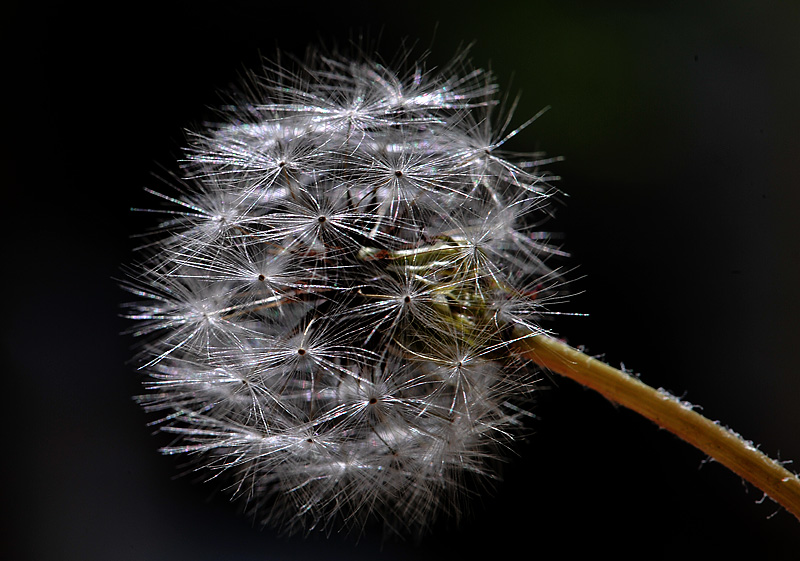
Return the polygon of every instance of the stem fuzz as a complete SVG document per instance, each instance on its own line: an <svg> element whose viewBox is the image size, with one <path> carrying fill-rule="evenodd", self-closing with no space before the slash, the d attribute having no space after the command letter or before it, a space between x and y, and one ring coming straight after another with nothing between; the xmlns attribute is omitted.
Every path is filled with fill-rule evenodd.
<svg viewBox="0 0 800 561"><path fill-rule="evenodd" d="M638 379L593 358L551 337L526 333L517 333L516 346L526 357L539 365L597 391L610 400L635 411L678 436L760 489L800 520L800 478L760 451L736 433L694 411L691 407L662 390L657 390L645 384Z"/></svg>

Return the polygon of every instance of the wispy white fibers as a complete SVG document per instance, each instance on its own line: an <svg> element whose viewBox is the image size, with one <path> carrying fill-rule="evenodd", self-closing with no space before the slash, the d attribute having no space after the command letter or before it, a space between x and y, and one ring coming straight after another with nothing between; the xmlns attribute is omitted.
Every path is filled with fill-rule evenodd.
<svg viewBox="0 0 800 561"><path fill-rule="evenodd" d="M153 212L162 217L124 286L138 298L127 312L141 341L140 365L149 376L141 403L159 416L161 429L176 436L164 453L195 455L198 468L227 485L261 520L295 530L360 526L371 514L383 519L388 529L403 533L422 530L438 514L458 515L475 481L496 478L495 462L518 433L535 380L534 371L507 344L515 323L535 332L548 300L560 299L558 276L544 262L558 252L538 228L546 218L553 191L534 154L507 155L502 145L520 129L510 130L510 112L499 110L498 89L489 73L470 67L462 55L438 71L401 59L395 72L376 60L317 54L291 69L270 65L250 79L247 98L232 100L220 124L190 134L181 183L168 193L157 192Z"/></svg>

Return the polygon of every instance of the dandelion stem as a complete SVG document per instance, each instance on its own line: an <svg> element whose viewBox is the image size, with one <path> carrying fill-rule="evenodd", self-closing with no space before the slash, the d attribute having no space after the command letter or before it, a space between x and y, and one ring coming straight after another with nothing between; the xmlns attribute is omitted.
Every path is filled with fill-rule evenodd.
<svg viewBox="0 0 800 561"><path fill-rule="evenodd" d="M543 335L536 335L529 333L518 333L515 345L526 357L539 365L597 391L610 400L635 411L678 436L760 489L800 520L800 478L760 451L736 433L694 411L691 407L662 390L657 390L645 384L638 379L587 355L553 338Z"/></svg>

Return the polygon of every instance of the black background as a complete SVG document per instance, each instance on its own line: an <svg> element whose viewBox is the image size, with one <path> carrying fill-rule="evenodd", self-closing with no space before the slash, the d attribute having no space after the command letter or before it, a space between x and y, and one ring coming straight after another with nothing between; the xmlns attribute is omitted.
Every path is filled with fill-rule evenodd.
<svg viewBox="0 0 800 561"><path fill-rule="evenodd" d="M800 461L800 297L800 107L800 3L778 2L564 2L375 3L241 2L108 3L105 7L31 3L6 10L3 46L3 255L3 498L6 559L158 560L405 559L613 556L619 559L793 558L800 549L799 522L748 485L668 433L564 379L540 394L533 435L520 445L495 492L473 502L473 512L458 526L443 520L422 543L386 542L370 534L357 544L343 537L284 538L252 526L225 498L186 479L173 480L174 461L159 456L145 416L129 398L140 391L118 309L125 296L116 285L120 264L131 260L132 235L150 223L128 209L151 201L141 188L157 184L151 173L176 168L185 129L200 123L223 89L277 48L300 55L308 44L345 42L350 34L364 28L390 59L406 36L432 48L430 64L443 64L463 44L475 41L471 57L477 66L491 65L502 85L523 93L517 124L548 104L552 109L515 139L512 148L566 156L550 168L565 178L559 185L569 196L550 227L565 234L576 295L560 310L590 315L563 319L552 325L572 343L642 374L643 379L704 406L706 415L729 425L773 455Z"/></svg>

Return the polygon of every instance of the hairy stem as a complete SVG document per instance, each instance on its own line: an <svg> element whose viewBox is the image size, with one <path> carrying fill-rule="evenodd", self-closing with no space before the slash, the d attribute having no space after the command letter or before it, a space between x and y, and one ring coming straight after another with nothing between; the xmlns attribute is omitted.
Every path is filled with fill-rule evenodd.
<svg viewBox="0 0 800 561"><path fill-rule="evenodd" d="M514 345L528 358L549 370L570 378L587 387L594 389L610 400L633 410L680 437L760 489L800 520L800 478L786 469L781 464L762 453L739 435L699 414L686 404L662 390L657 390L643 383L638 379L599 361L551 337L519 331Z"/></svg>

